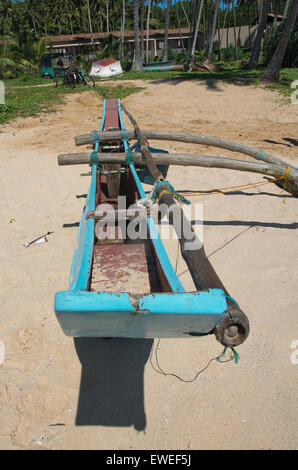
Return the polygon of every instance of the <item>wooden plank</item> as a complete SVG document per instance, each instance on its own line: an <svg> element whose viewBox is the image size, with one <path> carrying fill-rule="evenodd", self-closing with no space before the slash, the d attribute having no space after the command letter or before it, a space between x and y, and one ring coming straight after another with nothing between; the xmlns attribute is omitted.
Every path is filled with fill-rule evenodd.
<svg viewBox="0 0 298 470"><path fill-rule="evenodd" d="M151 278L154 273L153 255L149 256L144 243L134 243L130 244L96 246L94 247L93 266L91 280L91 290L95 291L120 292L129 292L134 294L151 293Z"/></svg>
<svg viewBox="0 0 298 470"><path fill-rule="evenodd" d="M104 125L103 130L107 131L119 129L120 131L120 124L118 106L118 99L110 99L106 101L106 111ZM120 174L112 174L110 175L106 175L107 186L108 188L109 197L118 197L119 193L120 185ZM105 170L112 171L117 170L121 168L121 164L104 164L103 167ZM120 141L114 141L108 142L112 145L120 145Z"/></svg>

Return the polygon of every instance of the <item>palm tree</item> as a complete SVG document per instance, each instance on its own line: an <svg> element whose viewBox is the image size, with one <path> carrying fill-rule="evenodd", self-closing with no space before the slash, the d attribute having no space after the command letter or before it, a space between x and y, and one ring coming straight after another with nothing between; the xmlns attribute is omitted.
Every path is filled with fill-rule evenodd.
<svg viewBox="0 0 298 470"><path fill-rule="evenodd" d="M5 79L10 77L12 72L16 67L16 64L11 55L8 46L8 38L0 47L0 79L4 78Z"/></svg>
<svg viewBox="0 0 298 470"><path fill-rule="evenodd" d="M149 30L150 16L150 12L151 8L152 0L148 0L147 18L146 27L146 62L148 62L149 48Z"/></svg>
<svg viewBox="0 0 298 470"><path fill-rule="evenodd" d="M188 27L190 30L191 32L191 25L187 14L185 10L184 3L183 5L183 0L180 0L180 2L184 15L185 16ZM177 1L176 4L177 6Z"/></svg>
<svg viewBox="0 0 298 470"><path fill-rule="evenodd" d="M220 0L216 0L214 11L212 27L211 34L209 40L209 42L207 54L207 60L210 60L211 58L213 48L213 44L216 26L220 4Z"/></svg>
<svg viewBox="0 0 298 470"><path fill-rule="evenodd" d="M134 43L135 41L134 48L134 57L131 70L138 71L143 71L143 67L140 49L139 32L139 0L134 0L134 7L133 11L134 15Z"/></svg>
<svg viewBox="0 0 298 470"><path fill-rule="evenodd" d="M89 25L89 30L91 34L91 38L92 46L94 45L93 32L92 28L92 24L90 12L90 7L89 0L87 0L88 17Z"/></svg>
<svg viewBox="0 0 298 470"><path fill-rule="evenodd" d="M143 63L144 57L144 0L140 0L140 45L141 57Z"/></svg>
<svg viewBox="0 0 298 470"><path fill-rule="evenodd" d="M126 11L125 6L125 0L122 0L122 13L121 30L121 58L125 57L124 56L124 44L125 26Z"/></svg>
<svg viewBox="0 0 298 470"><path fill-rule="evenodd" d="M189 58L188 61L189 71L192 71L195 55L195 51L198 33L204 4L204 0L201 0L201 1L198 13L194 26L191 45Z"/></svg>
<svg viewBox="0 0 298 470"><path fill-rule="evenodd" d="M273 31L275 31L277 26L277 19L279 11L280 4L280 0L276 0L275 11L273 26Z"/></svg>
<svg viewBox="0 0 298 470"><path fill-rule="evenodd" d="M267 21L268 11L269 13L270 0L264 0L263 2L263 6L259 23L258 28L257 34L253 47L248 66L249 69L254 69L257 67L261 49L262 40Z"/></svg>
<svg viewBox="0 0 298 470"><path fill-rule="evenodd" d="M172 0L167 0L167 4L165 20L165 27L164 38L163 57L163 61L167 61L168 59L168 32L170 20L170 13Z"/></svg>
<svg viewBox="0 0 298 470"><path fill-rule="evenodd" d="M290 10L284 25L284 29L281 38L277 47L270 62L264 72L261 78L261 81L268 81L270 82L278 80L280 71L289 40L294 26L296 21L298 10L298 4L297 0L292 0L292 3L290 7Z"/></svg>
<svg viewBox="0 0 298 470"><path fill-rule="evenodd" d="M232 0L233 18L234 36L235 48L236 56L236 60L238 60L238 49L237 45L236 30L236 19L235 4L235 0Z"/></svg>
<svg viewBox="0 0 298 470"><path fill-rule="evenodd" d="M12 4L10 0L2 0L0 4L0 12L1 24L4 36L5 35L9 35L11 32L11 25L13 13L13 9Z"/></svg>
<svg viewBox="0 0 298 470"><path fill-rule="evenodd" d="M291 0L286 0L286 3L284 8L283 17L283 22L286 19L288 10L290 3Z"/></svg>

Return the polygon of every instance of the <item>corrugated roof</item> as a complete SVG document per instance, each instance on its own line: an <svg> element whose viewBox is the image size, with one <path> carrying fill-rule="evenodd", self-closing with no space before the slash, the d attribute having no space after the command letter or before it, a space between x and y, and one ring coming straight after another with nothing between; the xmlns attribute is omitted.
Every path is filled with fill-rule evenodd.
<svg viewBox="0 0 298 470"><path fill-rule="evenodd" d="M97 32L92 34L90 33L83 33L68 35L48 36L49 43L58 42L68 41L72 41L82 39L84 40L93 38L95 39L99 39L107 37L110 34L116 37L120 37L121 31L113 31L109 33L103 32ZM181 28L181 30L176 28L172 29L169 29L169 35L175 34L179 35L180 34L189 34L189 28ZM149 30L149 36L159 34L164 35L164 29ZM134 37L134 31L125 31L124 36L127 37ZM146 34L144 31L144 38Z"/></svg>

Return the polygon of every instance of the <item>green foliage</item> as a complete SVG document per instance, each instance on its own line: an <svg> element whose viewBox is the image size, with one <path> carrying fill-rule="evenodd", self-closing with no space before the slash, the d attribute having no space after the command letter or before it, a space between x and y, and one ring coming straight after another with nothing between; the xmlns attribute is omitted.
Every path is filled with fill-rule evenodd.
<svg viewBox="0 0 298 470"><path fill-rule="evenodd" d="M231 44L229 44L229 46L221 50L221 56L223 61L228 64L236 60L236 47ZM241 48L238 47L237 51L238 55L238 60L244 60L249 58L250 54L250 48L245 47ZM218 52L220 51L216 51L214 52Z"/></svg>
<svg viewBox="0 0 298 470"><path fill-rule="evenodd" d="M224 48L221 52L223 61L226 62L230 62L236 59L236 51L235 47L231 44L229 44L228 47Z"/></svg>
<svg viewBox="0 0 298 470"><path fill-rule="evenodd" d="M133 59L131 55L126 55L126 57L120 61L122 69L124 72L128 72L131 68L133 60Z"/></svg>
<svg viewBox="0 0 298 470"><path fill-rule="evenodd" d="M95 55L99 58L103 58L107 57L112 58L119 58L120 39L116 38L111 34L108 35L108 36L100 40L100 49L99 51L95 51Z"/></svg>
<svg viewBox="0 0 298 470"><path fill-rule="evenodd" d="M97 85L95 91L104 99L122 99L128 96L133 93L142 91L144 88L140 87L130 86L125 86L125 87L120 84L115 86L110 87L104 86L99 86Z"/></svg>
<svg viewBox="0 0 298 470"><path fill-rule="evenodd" d="M173 48L168 47L168 59L169 61L174 60L175 60L175 56L176 57L172 49Z"/></svg>
<svg viewBox="0 0 298 470"><path fill-rule="evenodd" d="M284 28L284 22L278 26L275 31L269 30L264 39L263 46L263 58L264 64L266 67L269 63L274 53L282 35ZM287 68L296 67L298 66L298 53L297 55L298 47L298 18L292 32L287 48L283 61L282 66Z"/></svg>
<svg viewBox="0 0 298 470"><path fill-rule="evenodd" d="M93 60L86 59L84 56L78 55L76 57L76 61L80 69L82 69L85 73L89 74L91 71Z"/></svg>
<svg viewBox="0 0 298 470"><path fill-rule="evenodd" d="M21 79L13 81L19 86L9 86L6 88L5 105L0 105L0 125L18 117L23 117L36 116L42 113L47 113L57 111L57 106L63 103L63 95L71 93L81 93L86 91L87 88L90 92L91 88L80 84L75 88L61 87L55 88L54 84L45 87L35 86L28 86L28 82L23 82L23 86L21 86ZM132 86L123 86L121 84L114 86L97 86L91 91L98 93L103 99L116 98L122 99L131 94L142 90L144 88Z"/></svg>
<svg viewBox="0 0 298 470"><path fill-rule="evenodd" d="M177 64L184 64L186 62L187 58L186 53L184 52L180 52L182 53L178 53L175 58Z"/></svg>

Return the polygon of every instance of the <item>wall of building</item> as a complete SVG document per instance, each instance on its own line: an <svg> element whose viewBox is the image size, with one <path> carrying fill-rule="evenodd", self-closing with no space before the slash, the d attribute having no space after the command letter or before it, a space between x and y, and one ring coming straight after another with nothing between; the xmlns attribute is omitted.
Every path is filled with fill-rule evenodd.
<svg viewBox="0 0 298 470"><path fill-rule="evenodd" d="M219 48L219 36L221 39L221 47L225 48L229 45L235 46L236 43L238 47L252 47L254 41L257 33L258 25L249 26L240 26L236 27L236 42L235 39L234 28L232 27L220 29L220 34L217 29L214 40L214 48Z"/></svg>

